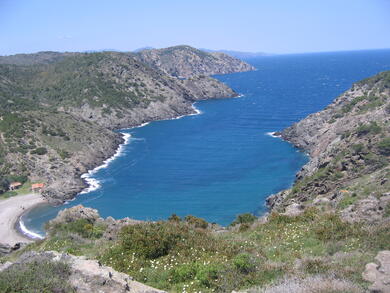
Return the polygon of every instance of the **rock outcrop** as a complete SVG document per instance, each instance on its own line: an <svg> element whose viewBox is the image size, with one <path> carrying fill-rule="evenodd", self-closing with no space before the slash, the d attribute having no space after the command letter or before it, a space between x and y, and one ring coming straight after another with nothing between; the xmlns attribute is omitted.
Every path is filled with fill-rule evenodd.
<svg viewBox="0 0 390 293"><path fill-rule="evenodd" d="M390 293L390 251L380 251L374 259L379 263L371 263L367 264L363 273L363 279L374 284L369 287L369 291L373 293Z"/></svg>
<svg viewBox="0 0 390 293"><path fill-rule="evenodd" d="M91 224L99 224L105 226L104 231L103 238L111 241L116 239L120 230L127 225L134 225L142 222L143 221L132 219L127 217L122 219L116 220L112 217L108 217L105 219L101 217L96 209L85 207L81 205L78 205L73 207L60 211L55 218L49 221L47 226L49 234L51 233L52 229L59 225L70 223L80 220L85 220Z"/></svg>

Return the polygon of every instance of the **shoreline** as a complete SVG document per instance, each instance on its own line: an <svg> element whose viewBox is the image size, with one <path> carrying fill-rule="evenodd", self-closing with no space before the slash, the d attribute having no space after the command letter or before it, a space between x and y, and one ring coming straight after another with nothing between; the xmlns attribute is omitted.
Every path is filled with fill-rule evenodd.
<svg viewBox="0 0 390 293"><path fill-rule="evenodd" d="M25 195L20 195L9 198L8 199L0 200L0 243L5 244L12 246L20 242L29 243L37 239L32 237L35 233L30 235L23 232L21 228L21 222L23 226L25 224L20 221L22 216L29 211L40 204L46 203L46 200L39 194L30 193Z"/></svg>
<svg viewBox="0 0 390 293"><path fill-rule="evenodd" d="M96 179L92 178L95 173L100 170L108 167L110 163L120 156L123 152L125 146L129 143L131 138L131 134L124 132L120 132L123 136L124 142L118 145L116 152L112 156L105 160L101 164L85 173L80 176L86 184L88 186L83 189L72 199L65 202L64 205L74 200L79 195L83 194L87 194L93 191L98 190L101 186L100 182ZM21 235L30 242L39 239L43 239L44 237L28 229L24 224L22 220L23 215L27 214L31 210L38 206L41 203L38 203L28 208L18 215L17 220L14 224L12 230ZM195 101L191 106L194 112L189 114L176 116L177 117L146 122L140 124L132 127L126 128L121 129L122 131L137 128L143 127L151 123L151 122L167 120L175 120L180 119L187 116L193 116L202 114L202 111L201 111L195 107Z"/></svg>

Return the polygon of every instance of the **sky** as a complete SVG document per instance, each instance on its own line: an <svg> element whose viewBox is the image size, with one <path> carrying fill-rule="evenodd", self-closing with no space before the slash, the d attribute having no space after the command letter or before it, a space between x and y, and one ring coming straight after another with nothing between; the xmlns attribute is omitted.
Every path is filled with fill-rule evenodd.
<svg viewBox="0 0 390 293"><path fill-rule="evenodd" d="M186 44L199 48L236 50L240 51L273 53L277 54L390 48L390 0L158 0L62 0L0 0L0 55L5 55L43 51L78 51L112 49L124 51L128 51L147 46L159 48L182 44Z"/></svg>

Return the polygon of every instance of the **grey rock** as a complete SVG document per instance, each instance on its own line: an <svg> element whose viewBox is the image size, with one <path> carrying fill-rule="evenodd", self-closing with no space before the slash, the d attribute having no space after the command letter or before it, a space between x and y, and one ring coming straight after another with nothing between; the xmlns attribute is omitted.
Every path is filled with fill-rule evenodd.
<svg viewBox="0 0 390 293"><path fill-rule="evenodd" d="M369 288L369 292L376 293L390 293L390 251L380 251L375 258L378 263L370 263L366 265L365 270L362 275L364 280L373 283Z"/></svg>

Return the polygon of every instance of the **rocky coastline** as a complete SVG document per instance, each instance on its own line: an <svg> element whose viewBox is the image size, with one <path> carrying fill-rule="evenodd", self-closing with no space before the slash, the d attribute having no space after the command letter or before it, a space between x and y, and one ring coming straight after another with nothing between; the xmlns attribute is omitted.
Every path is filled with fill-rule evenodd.
<svg viewBox="0 0 390 293"><path fill-rule="evenodd" d="M388 71L374 77L355 83L352 88L342 94L323 110L313 114L276 134L308 154L310 158L309 162L297 173L295 183L291 188L270 196L266 201L269 209L290 214L298 214L303 212L305 208L312 206L321 207L333 210L340 210L344 219L351 221L361 221L376 222L381 220L384 216L385 207L390 201L388 190L388 150L381 146L385 144L389 135L388 129L390 105L389 107ZM364 195L359 194L364 191Z"/></svg>

